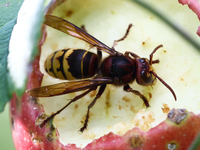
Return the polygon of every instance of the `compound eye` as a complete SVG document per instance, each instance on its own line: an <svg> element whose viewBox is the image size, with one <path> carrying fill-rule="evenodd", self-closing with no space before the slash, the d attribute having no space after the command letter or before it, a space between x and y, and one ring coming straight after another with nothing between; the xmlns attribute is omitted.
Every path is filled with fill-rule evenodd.
<svg viewBox="0 0 200 150"><path fill-rule="evenodd" d="M148 72L150 71L146 71L144 69L141 73L141 77L145 84L150 85L154 84L155 80L156 82L156 77L152 74Z"/></svg>
<svg viewBox="0 0 200 150"><path fill-rule="evenodd" d="M156 77L151 73L149 72L153 71L153 67L149 64L149 60L144 58L139 58L141 59L136 60L137 65L136 78L138 84L147 86L152 85L154 85L156 81Z"/></svg>

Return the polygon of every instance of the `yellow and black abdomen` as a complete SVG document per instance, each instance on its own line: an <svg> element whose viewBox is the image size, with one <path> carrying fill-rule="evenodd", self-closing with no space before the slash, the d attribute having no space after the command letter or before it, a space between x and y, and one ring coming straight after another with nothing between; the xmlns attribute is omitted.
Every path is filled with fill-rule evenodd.
<svg viewBox="0 0 200 150"><path fill-rule="evenodd" d="M95 54L85 50L81 49L63 49L65 50L60 50L55 52L48 56L48 57L45 62L44 66L46 71L50 76L61 79L70 80L78 79L87 78L94 76L96 74L98 67L98 56Z"/></svg>

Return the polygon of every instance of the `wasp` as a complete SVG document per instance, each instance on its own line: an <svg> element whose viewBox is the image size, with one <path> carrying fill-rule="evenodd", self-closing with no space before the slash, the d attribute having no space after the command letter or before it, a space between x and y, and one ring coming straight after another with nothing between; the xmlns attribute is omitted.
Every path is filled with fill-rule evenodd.
<svg viewBox="0 0 200 150"><path fill-rule="evenodd" d="M42 128L48 121L52 119L72 103L78 100L89 93L95 90L99 87L98 91L95 97L92 102L88 106L86 117L84 123L80 130L82 132L87 128L89 120L89 114L90 110L94 105L99 97L103 94L106 88L107 84L112 84L118 86L123 86L124 91L133 93L141 98L146 106L146 108L150 106L146 97L142 95L139 91L133 89L128 85L135 80L139 85L148 86L154 85L156 81L156 78L170 90L176 101L176 95L172 88L163 80L156 74L152 66L154 64L159 62L159 60L153 60L153 54L160 48L164 46L162 45L157 46L150 55L149 59L145 58L141 58L136 54L130 51L127 51L123 54L115 50L114 46L115 46L117 42L124 40L127 36L132 25L130 24L124 36L120 39L115 41L111 48L106 45L98 40L94 37L86 32L86 30L82 29L71 23L61 18L51 15L46 15L45 18L44 24L86 42L97 49L97 53L96 54L83 49L66 49L57 51L52 54L46 59L45 64L45 69L48 74L53 77L60 79L68 80L70 81L51 85L45 86L28 90L27 89L27 93L31 96L36 97L48 97L71 93L81 91L83 91L83 93L76 96L71 100L62 108L55 113L45 119L40 125ZM106 58L102 60L102 52L105 52L109 54Z"/></svg>

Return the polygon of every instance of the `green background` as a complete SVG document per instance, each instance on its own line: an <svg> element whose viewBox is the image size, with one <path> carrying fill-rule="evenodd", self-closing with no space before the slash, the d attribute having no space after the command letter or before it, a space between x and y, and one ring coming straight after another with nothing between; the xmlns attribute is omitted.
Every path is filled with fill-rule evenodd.
<svg viewBox="0 0 200 150"><path fill-rule="evenodd" d="M9 104L10 103L6 104L5 110L1 113L0 114L0 125L1 123L0 128L0 150L13 150L15 149L14 146L11 133L10 121L9 114Z"/></svg>

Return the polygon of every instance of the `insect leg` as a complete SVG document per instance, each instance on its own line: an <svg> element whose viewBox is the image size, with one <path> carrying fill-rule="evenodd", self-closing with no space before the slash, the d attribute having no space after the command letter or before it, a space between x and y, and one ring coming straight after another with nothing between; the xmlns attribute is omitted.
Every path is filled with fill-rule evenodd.
<svg viewBox="0 0 200 150"><path fill-rule="evenodd" d="M148 101L144 95L142 95L139 91L133 90L128 84L124 86L124 90L127 92L130 92L134 93L134 94L139 96L144 102L146 106L146 107L150 107L149 103L148 102Z"/></svg>
<svg viewBox="0 0 200 150"><path fill-rule="evenodd" d="M97 94L95 98L88 106L88 108L85 121L84 120L84 124L83 127L79 130L82 132L87 128L89 117L90 108L92 108L96 102L98 98L102 95L106 87L106 83L105 85L101 85Z"/></svg>
<svg viewBox="0 0 200 150"><path fill-rule="evenodd" d="M132 52L128 51L126 51L125 54L125 56L128 56L129 54L133 57L136 58L140 58L138 55Z"/></svg>
<svg viewBox="0 0 200 150"><path fill-rule="evenodd" d="M55 113L54 113L42 122L39 126L42 128L48 121L52 119L61 112L73 102L77 101L78 100L89 93L94 90L96 90L97 87L95 87L88 89L88 90L81 94L76 96L68 103L62 108Z"/></svg>
<svg viewBox="0 0 200 150"><path fill-rule="evenodd" d="M152 62L153 64L153 59L152 61L153 57L153 55L159 48L163 47L162 43L161 45L157 46L150 55L149 61L151 66Z"/></svg>
<svg viewBox="0 0 200 150"><path fill-rule="evenodd" d="M129 32L130 32L130 28L134 25L130 24L129 25L124 36L123 37L119 39L114 41L112 48L113 50L114 48L117 44L118 42L122 41L127 37Z"/></svg>

